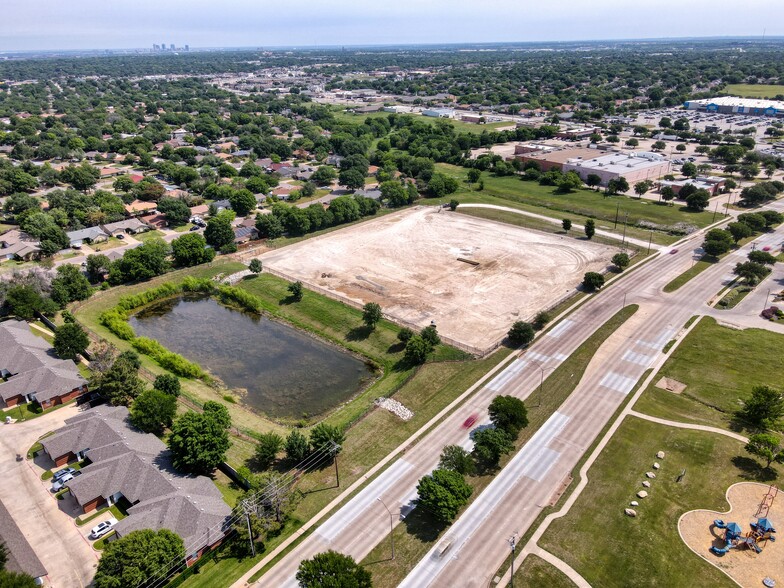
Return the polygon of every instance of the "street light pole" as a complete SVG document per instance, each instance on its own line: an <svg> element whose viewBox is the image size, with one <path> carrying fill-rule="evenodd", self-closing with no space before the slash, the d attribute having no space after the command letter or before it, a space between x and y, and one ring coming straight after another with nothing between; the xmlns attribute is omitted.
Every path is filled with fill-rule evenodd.
<svg viewBox="0 0 784 588"><path fill-rule="evenodd" d="M395 558L394 540L393 529L394 529L393 524L393 516L391 511L380 497L377 497L377 501L381 503L387 511L389 515L390 519L390 532L391 554L391 559L394 560Z"/></svg>
<svg viewBox="0 0 784 588"><path fill-rule="evenodd" d="M512 552L511 559L511 569L510 584L510 588L514 588L514 563L516 544L517 532L508 540Z"/></svg>

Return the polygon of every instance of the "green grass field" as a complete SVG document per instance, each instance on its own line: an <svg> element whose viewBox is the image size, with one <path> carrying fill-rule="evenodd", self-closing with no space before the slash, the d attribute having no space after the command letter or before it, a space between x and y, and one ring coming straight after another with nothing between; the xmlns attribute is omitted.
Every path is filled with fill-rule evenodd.
<svg viewBox="0 0 784 588"><path fill-rule="evenodd" d="M515 572L514 579L515 586L530 587L567 588L574 588L574 583L563 573L547 562L535 555L529 555Z"/></svg>
<svg viewBox="0 0 784 588"><path fill-rule="evenodd" d="M663 287L663 291L666 293L670 293L675 291L684 285L689 281L713 265L718 263L718 259L704 255L700 260L696 261L692 266Z"/></svg>
<svg viewBox="0 0 784 588"><path fill-rule="evenodd" d="M635 406L637 411L664 418L737 430L743 427L733 419L734 413L743 406L741 400L749 397L754 386L761 385L780 386L778 375L784 370L784 357L779 351L784 345L784 335L760 329L736 330L721 326L712 318L705 316L674 352L661 369L659 374L687 384L681 395L658 388L652 384L642 395Z"/></svg>
<svg viewBox="0 0 784 588"><path fill-rule="evenodd" d="M778 95L784 95L784 85L740 84L732 84L726 86L722 93L727 95L738 96L746 98L772 98Z"/></svg>
<svg viewBox="0 0 784 588"><path fill-rule="evenodd" d="M676 429L629 417L622 425L588 473L589 482L567 516L554 521L538 544L570 565L592 585L609 588L646 587L690 588L695 586L730 587L736 585L720 571L694 554L679 537L676 521L682 513L697 508L727 510L724 495L727 487L744 479L744 471L735 466L734 458L744 455L743 444L732 439L708 433ZM624 516L624 510L642 487L640 483L659 451L667 454L646 499L637 507L637 519ZM679 484L675 479L684 468L687 474Z"/></svg>
<svg viewBox="0 0 784 588"><path fill-rule="evenodd" d="M541 391L536 390L527 401L529 424L521 433L516 442L516 450L520 449L569 396L577 385L599 346L637 310L637 305L630 305L620 311L597 330L566 360L545 379ZM406 517L403 524L397 525L394 530L396 550L396 560L389 560L389 544L384 540L373 549L363 561L373 573L374 586L381 588L397 586L400 582L443 535L448 532L448 527L443 526L426 514L419 513L415 511ZM496 471L468 477L467 480L474 490L472 500L477 499L481 492L492 480ZM514 456L513 452L501 459L501 468Z"/></svg>
<svg viewBox="0 0 784 588"><path fill-rule="evenodd" d="M476 134L480 134L484 131L492 131L500 127L508 127L514 125L514 123L506 122L499 122L483 124L478 124L457 120L428 117L417 114L398 114L397 117L410 117L432 124L439 120L443 121L445 120L454 127L456 132L464 132ZM377 112L361 114L357 114L345 112L343 107L337 107L334 112L335 118L341 121L360 124L368 118L387 118L391 113L385 112Z"/></svg>

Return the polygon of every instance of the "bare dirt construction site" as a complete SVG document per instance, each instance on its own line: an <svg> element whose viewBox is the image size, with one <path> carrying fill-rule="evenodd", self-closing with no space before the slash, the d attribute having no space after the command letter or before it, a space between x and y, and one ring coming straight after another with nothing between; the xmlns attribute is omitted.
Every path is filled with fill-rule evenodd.
<svg viewBox="0 0 784 588"><path fill-rule="evenodd" d="M421 206L349 227L264 254L261 258L265 269L291 280L299 280L311 287L356 304L377 302L390 320L415 328L422 328L434 321L445 342L455 342L473 353L483 353L502 339L514 321L529 319L573 291L580 283L586 271L603 271L616 249L604 245L457 214L444 209Z"/></svg>

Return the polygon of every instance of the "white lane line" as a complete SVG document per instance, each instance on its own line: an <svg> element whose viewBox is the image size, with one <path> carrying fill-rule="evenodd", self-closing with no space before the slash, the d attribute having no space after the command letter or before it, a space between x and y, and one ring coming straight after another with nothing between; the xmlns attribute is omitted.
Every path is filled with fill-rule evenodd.
<svg viewBox="0 0 784 588"><path fill-rule="evenodd" d="M560 362L565 361L570 356L567 354L561 353L557 353L552 356L552 357Z"/></svg>
<svg viewBox="0 0 784 588"><path fill-rule="evenodd" d="M467 541L486 520L509 491L517 485L522 477L526 476L539 481L556 462L561 454L546 447L564 428L570 420L569 416L556 412L546 422L532 437L509 463L493 480L450 529L448 535L453 542L448 555L442 558L438 556L438 550L442 548L443 540L436 544L399 585L399 588L421 588L435 583L437 575L455 558L459 556L459 551Z"/></svg>
<svg viewBox="0 0 784 588"><path fill-rule="evenodd" d="M331 517L326 523L317 529L316 534L330 542L369 507L375 500L398 481L400 477L413 468L413 464L401 459L396 462L358 494L335 515Z"/></svg>
<svg viewBox="0 0 784 588"><path fill-rule="evenodd" d="M631 350L627 350L622 357L622 360L632 363L637 365L646 366L651 362L653 358L645 354L635 352Z"/></svg>
<svg viewBox="0 0 784 588"><path fill-rule="evenodd" d="M637 382L637 378L629 377L611 371L610 373L606 374L599 383L600 386L619 392L623 394L628 394Z"/></svg>
<svg viewBox="0 0 784 588"><path fill-rule="evenodd" d="M576 324L574 320L566 319L560 323L548 332L547 336L554 338L559 338Z"/></svg>
<svg viewBox="0 0 784 588"><path fill-rule="evenodd" d="M528 362L522 359L517 359L486 385L486 388L490 390L497 391L501 389L512 379L516 376L527 366Z"/></svg>
<svg viewBox="0 0 784 588"><path fill-rule="evenodd" d="M525 353L525 358L527 359L536 361L540 363L544 363L552 358L549 355L533 351Z"/></svg>

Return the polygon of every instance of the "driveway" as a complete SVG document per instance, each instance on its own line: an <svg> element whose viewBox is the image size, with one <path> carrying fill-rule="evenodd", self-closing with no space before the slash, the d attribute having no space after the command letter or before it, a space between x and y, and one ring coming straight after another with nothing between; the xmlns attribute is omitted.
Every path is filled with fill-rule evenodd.
<svg viewBox="0 0 784 588"><path fill-rule="evenodd" d="M91 547L75 524L74 520L60 509L59 501L48 490L49 482L40 481L40 471L27 459L21 462L14 460L17 453L25 455L30 446L43 434L61 427L65 419L77 414L79 409L74 403L35 419L16 424L0 424L0 478L3 482L0 486L0 499L24 534L48 572L49 584L55 588L85 587L91 582L99 556Z"/></svg>

